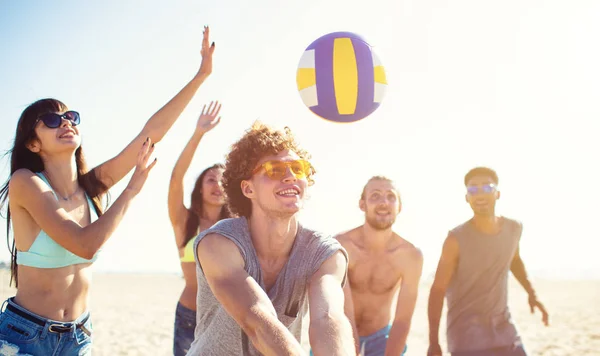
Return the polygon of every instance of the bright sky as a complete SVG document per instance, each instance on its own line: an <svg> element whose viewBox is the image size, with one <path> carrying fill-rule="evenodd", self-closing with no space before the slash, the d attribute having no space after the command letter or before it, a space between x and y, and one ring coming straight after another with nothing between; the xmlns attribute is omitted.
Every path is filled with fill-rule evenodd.
<svg viewBox="0 0 600 356"><path fill-rule="evenodd" d="M202 25L209 24L216 47L213 73L164 140L157 147L158 164L96 265L96 271L179 272L177 253L167 213L167 185L173 164L190 136L203 104L215 99L223 101L222 123L204 138L186 178L187 202L193 182L204 167L223 159L229 147L256 118L280 127L288 124L311 154L319 175L301 219L305 225L333 233L360 225L364 219L357 202L363 185L371 175L386 174L398 182L405 206L394 228L424 251L426 277L434 271L446 232L470 217L471 212L464 199L463 175L475 165L488 165L498 170L502 195L497 211L525 223L521 249L527 268L539 275L600 275L599 227L592 219L599 214L600 190L593 185L600 181L597 156L600 146L597 140L600 90L599 3L594 1L424 1L377 0L279 1L274 0L214 2L202 1L106 1L87 2L75 1L48 1L0 2L0 149L10 149L19 115L28 104L43 97L57 97L82 115L83 146L92 167L114 156L139 132L146 120L188 82L199 68ZM336 30L360 33L374 46L386 69L389 87L381 108L364 121L343 125L330 123L313 115L302 103L295 84L296 66L306 46L322 35ZM128 176L111 191L113 202L128 182ZM8 178L8 156L0 164L0 179ZM0 260L9 260L6 246L0 249ZM0 228L0 241L5 241L5 219Z"/></svg>

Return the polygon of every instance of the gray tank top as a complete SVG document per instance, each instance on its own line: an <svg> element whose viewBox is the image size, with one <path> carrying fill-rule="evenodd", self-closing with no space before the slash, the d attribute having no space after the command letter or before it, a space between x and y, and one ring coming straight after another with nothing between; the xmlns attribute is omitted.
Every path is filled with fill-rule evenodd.
<svg viewBox="0 0 600 356"><path fill-rule="evenodd" d="M447 323L447 334L448 348L450 352L482 350L496 347L512 345L521 341L512 320L508 306L508 273L521 236L522 223L511 219L504 218L501 230L497 235L490 235L479 232L469 221L453 229L450 233L457 238L459 246L459 256L458 265L446 294L448 306Z"/></svg>
<svg viewBox="0 0 600 356"><path fill-rule="evenodd" d="M194 243L194 251L198 284L195 338L187 355L219 356L230 355L260 355L241 328L222 306L212 293L201 268L196 251L198 244L206 234L215 233L225 236L237 245L245 263L245 271L265 290L260 265L250 235L246 217L221 220L212 227L199 234ZM307 288L310 277L320 268L321 264L336 252L341 250L348 260L347 254L338 241L333 238L305 228L300 225L288 261L284 266L268 294L280 321L286 326L299 342L301 342L302 318L308 312ZM345 276L343 284L347 283Z"/></svg>

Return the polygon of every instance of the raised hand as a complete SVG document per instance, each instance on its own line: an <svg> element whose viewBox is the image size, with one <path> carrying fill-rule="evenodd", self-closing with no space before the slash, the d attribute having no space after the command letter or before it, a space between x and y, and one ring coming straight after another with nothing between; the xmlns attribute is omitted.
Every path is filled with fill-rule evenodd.
<svg viewBox="0 0 600 356"><path fill-rule="evenodd" d="M202 60L198 75L203 76L209 76L212 72L212 56L215 49L215 45L214 41L209 47L209 40L210 30L208 26L204 26L202 45L201 52Z"/></svg>
<svg viewBox="0 0 600 356"><path fill-rule="evenodd" d="M539 309L542 314L542 320L545 326L549 326L549 317L548 313L542 303L541 303L534 295L529 297L529 304L531 313L533 314L535 310L535 308Z"/></svg>
<svg viewBox="0 0 600 356"><path fill-rule="evenodd" d="M148 160L154 150L154 146L151 142L151 140L149 137L145 140L141 149L138 154L136 167L134 172L126 189L130 190L136 195L140 192L146 181L149 173L152 168L153 168L157 161L156 158L148 167L147 164Z"/></svg>
<svg viewBox="0 0 600 356"><path fill-rule="evenodd" d="M201 114L198 120L196 128L197 131L203 134L213 129L220 121L221 117L217 117L221 108L221 104L217 101L217 103L211 102L207 110L205 103Z"/></svg>

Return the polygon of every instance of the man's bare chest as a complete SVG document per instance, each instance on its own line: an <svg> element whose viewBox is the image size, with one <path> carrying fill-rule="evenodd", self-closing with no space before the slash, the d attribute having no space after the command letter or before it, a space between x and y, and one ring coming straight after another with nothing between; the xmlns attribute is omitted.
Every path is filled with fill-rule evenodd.
<svg viewBox="0 0 600 356"><path fill-rule="evenodd" d="M386 293L396 288L402 276L402 263L398 259L397 254L378 256L370 256L361 253L355 254L355 259L349 270L349 278L352 289L359 292L363 291L378 294Z"/></svg>

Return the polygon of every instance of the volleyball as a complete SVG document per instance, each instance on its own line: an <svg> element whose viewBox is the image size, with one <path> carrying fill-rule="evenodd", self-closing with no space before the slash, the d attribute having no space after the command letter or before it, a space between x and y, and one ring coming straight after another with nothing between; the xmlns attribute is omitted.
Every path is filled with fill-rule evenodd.
<svg viewBox="0 0 600 356"><path fill-rule="evenodd" d="M349 32L335 32L324 35L313 42L304 50L298 66L296 79L298 91L303 102L314 114L326 120L344 123L356 122L365 118L374 112L380 105L384 97L387 86L385 70L380 60L370 45L359 35Z"/></svg>

